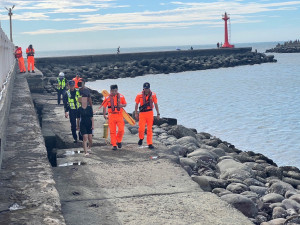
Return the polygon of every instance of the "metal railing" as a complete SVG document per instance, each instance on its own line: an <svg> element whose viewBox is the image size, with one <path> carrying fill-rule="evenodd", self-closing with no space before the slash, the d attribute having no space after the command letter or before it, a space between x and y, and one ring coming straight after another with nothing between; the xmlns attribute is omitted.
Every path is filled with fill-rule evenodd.
<svg viewBox="0 0 300 225"><path fill-rule="evenodd" d="M0 26L0 101L1 101L3 93L5 89L6 84L8 81L10 76L14 69L15 64L14 49L14 45L8 38Z"/></svg>

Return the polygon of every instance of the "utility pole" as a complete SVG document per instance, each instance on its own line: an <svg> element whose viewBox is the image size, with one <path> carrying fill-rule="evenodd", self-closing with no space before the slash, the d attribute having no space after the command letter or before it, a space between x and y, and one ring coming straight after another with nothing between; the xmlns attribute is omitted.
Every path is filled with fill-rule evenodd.
<svg viewBox="0 0 300 225"><path fill-rule="evenodd" d="M12 35L12 14L13 16L12 10L15 6L14 4L11 9L10 7L9 10L6 6L5 8L8 10L8 14L10 18L10 41L13 42Z"/></svg>

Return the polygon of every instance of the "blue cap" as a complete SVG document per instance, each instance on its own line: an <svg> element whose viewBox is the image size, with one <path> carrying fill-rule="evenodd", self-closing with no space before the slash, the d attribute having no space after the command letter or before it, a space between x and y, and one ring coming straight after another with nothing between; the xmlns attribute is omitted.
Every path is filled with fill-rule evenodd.
<svg viewBox="0 0 300 225"><path fill-rule="evenodd" d="M150 84L147 82L143 84L143 89L150 89Z"/></svg>
<svg viewBox="0 0 300 225"><path fill-rule="evenodd" d="M75 81L71 80L69 82L69 86L75 86Z"/></svg>

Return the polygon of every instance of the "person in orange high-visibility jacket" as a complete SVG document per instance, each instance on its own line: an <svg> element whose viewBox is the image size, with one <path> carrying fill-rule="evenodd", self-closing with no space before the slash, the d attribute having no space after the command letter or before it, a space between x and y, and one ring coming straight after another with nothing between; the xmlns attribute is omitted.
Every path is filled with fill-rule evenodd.
<svg viewBox="0 0 300 225"><path fill-rule="evenodd" d="M147 143L149 148L152 149L154 148L153 144L152 139L153 134L152 129L154 119L153 108L153 104L154 104L157 114L157 119L160 119L160 115L158 106L156 94L150 90L150 84L147 82L143 84L143 91L136 96L135 103L136 101L135 110L135 116L138 121L139 119L139 138L138 145L142 146L144 137L145 129L146 124L147 126ZM139 109L139 115L138 112L138 107Z"/></svg>
<svg viewBox="0 0 300 225"><path fill-rule="evenodd" d="M18 62L20 73L25 73L26 71L25 65L24 63L24 59L22 55L22 48L17 46L15 46L15 58L19 59L18 60Z"/></svg>
<svg viewBox="0 0 300 225"><path fill-rule="evenodd" d="M78 75L77 73L75 78L73 78L73 80L75 83L75 89L79 89L78 82L81 81L82 81L82 79L79 74Z"/></svg>
<svg viewBox="0 0 300 225"><path fill-rule="evenodd" d="M27 58L28 72L30 72L30 66L33 74L34 72L35 74L34 67L34 57L35 51L32 46L31 43L28 48L26 50Z"/></svg>
<svg viewBox="0 0 300 225"><path fill-rule="evenodd" d="M122 113L123 109L127 104L125 98L122 94L118 93L118 86L116 85L111 85L110 88L110 96L106 97L102 104L103 106L103 114L105 119L107 119L106 113L106 109L108 106L108 120L110 132L111 143L113 147L112 150L117 150L117 145L119 149L120 148L122 147L122 141L124 133L124 129L125 125ZM118 126L118 132L115 131Z"/></svg>

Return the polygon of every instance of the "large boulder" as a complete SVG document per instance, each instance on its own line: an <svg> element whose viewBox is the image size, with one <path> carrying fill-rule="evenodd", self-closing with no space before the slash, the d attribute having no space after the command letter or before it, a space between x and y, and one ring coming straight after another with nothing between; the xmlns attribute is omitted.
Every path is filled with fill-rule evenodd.
<svg viewBox="0 0 300 225"><path fill-rule="evenodd" d="M291 191L295 192L296 191L293 187L293 186L287 183L277 180L273 180L271 181L270 182L271 186L269 187L268 192L271 193L275 193L279 194L283 196L285 196L285 194L287 191Z"/></svg>
<svg viewBox="0 0 300 225"><path fill-rule="evenodd" d="M204 191L206 191L211 192L213 189L218 188L222 188L226 187L227 183L226 181L219 179L213 178L215 177L205 176L192 176L192 180L199 184L200 188Z"/></svg>
<svg viewBox="0 0 300 225"><path fill-rule="evenodd" d="M254 175L251 169L247 166L243 164L232 159L224 159L217 164L217 168L220 173L220 178L223 179L230 179L230 178L242 180L242 181L248 178L250 178L254 176Z"/></svg>
<svg viewBox="0 0 300 225"><path fill-rule="evenodd" d="M227 202L240 211L246 216L251 218L255 218L257 216L258 212L258 210L253 202L254 201L252 201L246 197L238 194L228 194L221 196L221 199Z"/></svg>
<svg viewBox="0 0 300 225"><path fill-rule="evenodd" d="M282 195L274 193L270 193L266 195L261 198L264 203L276 203L281 202L285 199L284 198Z"/></svg>
<svg viewBox="0 0 300 225"><path fill-rule="evenodd" d="M174 142L175 145L180 145L186 147L186 148L194 150L200 147L198 142L195 137L189 136L185 136L187 137L183 137Z"/></svg>
<svg viewBox="0 0 300 225"><path fill-rule="evenodd" d="M265 187L258 186L252 185L249 187L251 191L256 193L260 196L264 196L267 192L268 189Z"/></svg>
<svg viewBox="0 0 300 225"><path fill-rule="evenodd" d="M173 126L168 132L169 135L172 135L179 139L180 138L187 136L191 136L195 138L196 138L196 135L192 130L185 127L181 125L175 125L177 126Z"/></svg>
<svg viewBox="0 0 300 225"><path fill-rule="evenodd" d="M239 194L246 191L250 191L249 190L248 186L245 185L240 183L232 183L228 185L226 189L229 191L231 191L233 193Z"/></svg>

